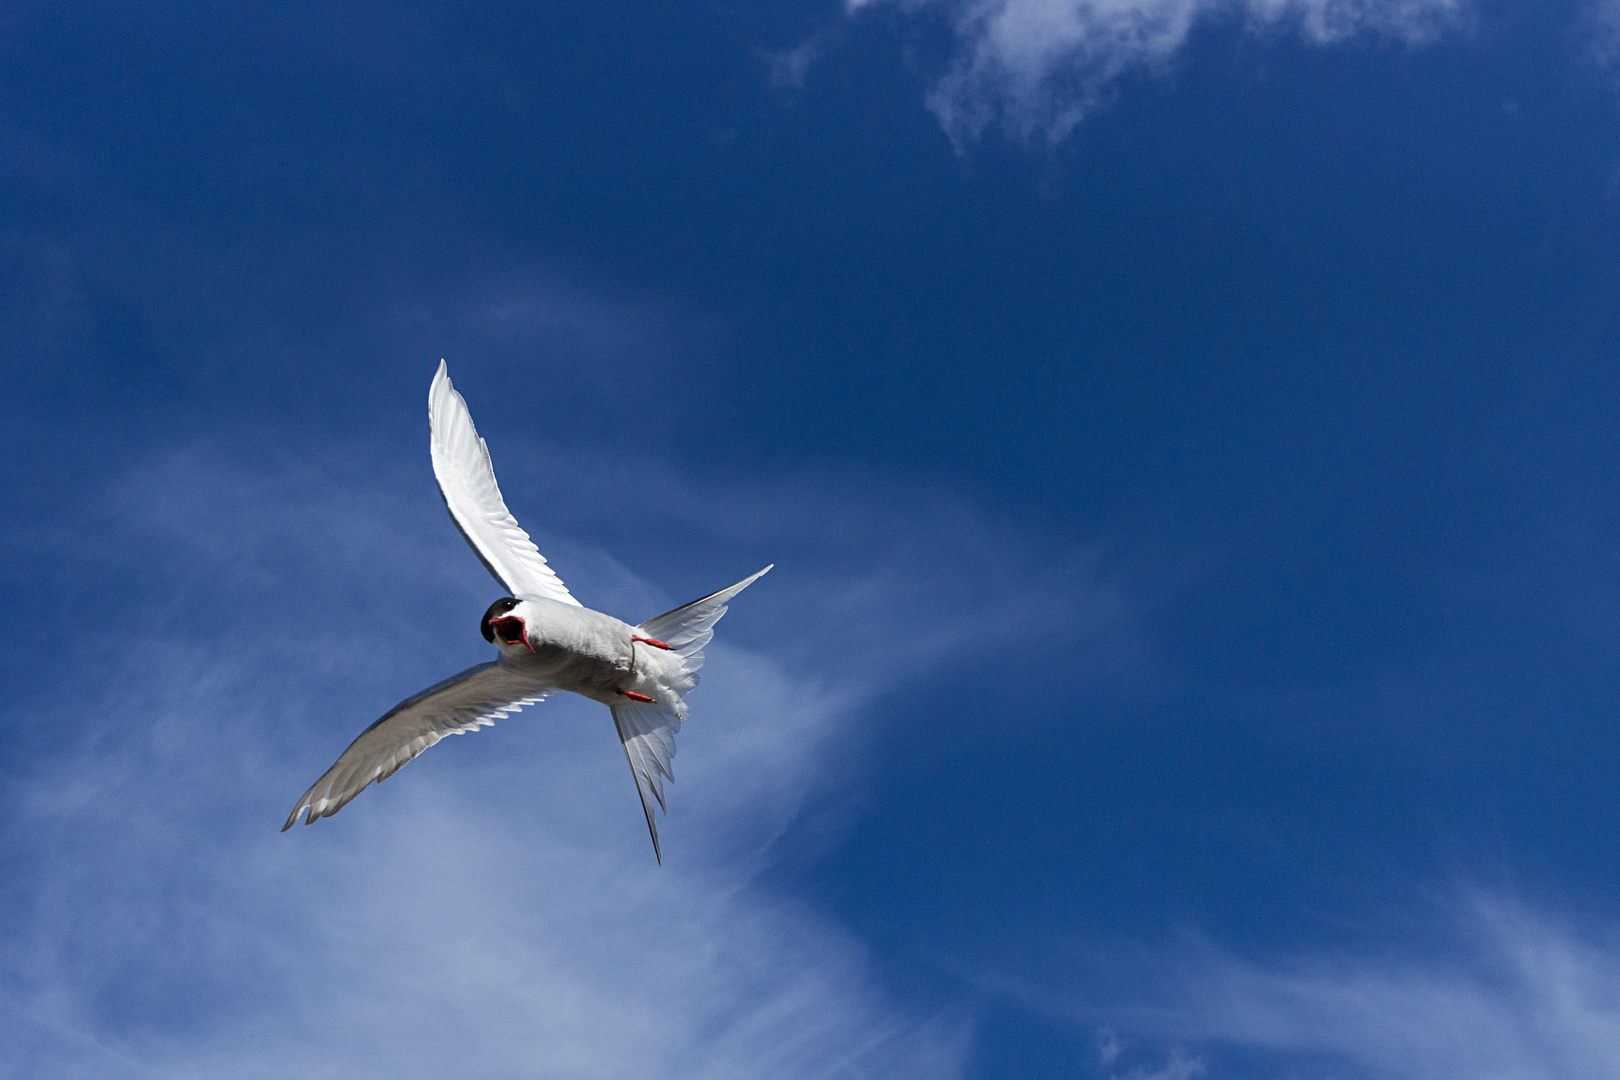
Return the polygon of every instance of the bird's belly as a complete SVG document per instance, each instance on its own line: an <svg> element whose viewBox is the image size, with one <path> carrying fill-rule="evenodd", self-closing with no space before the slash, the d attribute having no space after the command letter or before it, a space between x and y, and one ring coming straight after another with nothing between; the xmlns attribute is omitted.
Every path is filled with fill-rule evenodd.
<svg viewBox="0 0 1620 1080"><path fill-rule="evenodd" d="M503 665L525 676L558 688L606 701L632 675L630 654L608 655L550 644L542 644L534 647L532 652L513 657L503 657Z"/></svg>

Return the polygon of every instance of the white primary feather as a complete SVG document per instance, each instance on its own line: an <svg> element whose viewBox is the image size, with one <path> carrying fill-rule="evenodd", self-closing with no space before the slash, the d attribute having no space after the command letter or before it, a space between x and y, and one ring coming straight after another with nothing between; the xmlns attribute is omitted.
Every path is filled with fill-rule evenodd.
<svg viewBox="0 0 1620 1080"><path fill-rule="evenodd" d="M304 813L306 823L334 814L372 782L384 780L417 755L447 735L468 733L545 698L547 689L489 662L473 667L404 700L365 730L298 802L283 828L284 832Z"/></svg>
<svg viewBox="0 0 1620 1080"><path fill-rule="evenodd" d="M490 573L514 596L520 598L541 597L580 606L505 505L498 486L486 444L478 434L464 400L451 383L443 359L430 388L431 458L440 490L453 521Z"/></svg>

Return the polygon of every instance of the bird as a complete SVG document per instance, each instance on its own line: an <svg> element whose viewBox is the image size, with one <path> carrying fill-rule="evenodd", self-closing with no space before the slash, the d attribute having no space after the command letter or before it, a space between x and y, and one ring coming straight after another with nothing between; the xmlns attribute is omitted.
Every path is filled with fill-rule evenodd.
<svg viewBox="0 0 1620 1080"><path fill-rule="evenodd" d="M731 599L774 567L774 563L734 584L634 626L580 604L505 506L485 441L478 434L463 396L454 388L442 359L429 391L431 462L449 516L484 566L508 594L490 604L480 622L481 635L498 650L496 659L474 666L405 699L364 730L298 801L282 830L333 815L373 782L383 781L442 737L476 731L562 690L608 705L635 781L658 863L663 861L653 803L668 815L662 780L673 780L674 739L689 711L684 697L696 687L706 645Z"/></svg>

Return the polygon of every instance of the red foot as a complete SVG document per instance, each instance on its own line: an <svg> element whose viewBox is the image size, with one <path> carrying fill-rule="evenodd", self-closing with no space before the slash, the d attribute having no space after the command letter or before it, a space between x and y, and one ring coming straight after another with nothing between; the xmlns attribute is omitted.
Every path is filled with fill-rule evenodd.
<svg viewBox="0 0 1620 1080"><path fill-rule="evenodd" d="M639 693L623 690L618 690L617 693L637 701L647 703L651 703L653 699L645 695Z"/></svg>
<svg viewBox="0 0 1620 1080"><path fill-rule="evenodd" d="M632 641L645 643L661 649L672 651L673 647L661 641L654 639L632 635Z"/></svg>

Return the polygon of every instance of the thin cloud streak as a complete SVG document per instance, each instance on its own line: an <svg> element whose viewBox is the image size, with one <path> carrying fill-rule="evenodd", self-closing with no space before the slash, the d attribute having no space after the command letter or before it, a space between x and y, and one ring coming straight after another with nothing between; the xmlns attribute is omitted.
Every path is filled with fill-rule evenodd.
<svg viewBox="0 0 1620 1080"><path fill-rule="evenodd" d="M1620 1057L1620 926L1583 932L1501 895L1474 894L1459 904L1430 957L1368 954L1365 950L1259 961L1241 957L1196 938L1163 950L1089 950L1087 989L1002 985L1032 1009L1087 1025L1107 1016L1100 1057L1108 1075L1136 1075L1116 1068L1121 1059L1152 1053L1155 1046L1174 1061L1207 1063L1209 1077L1240 1076L1229 1064L1234 1054L1272 1063L1264 1075L1429 1080L1466 1076L1480 1080L1540 1080L1609 1074ZM1099 1003L1097 986L1110 983L1130 988L1113 994L1113 1004Z"/></svg>
<svg viewBox="0 0 1620 1080"><path fill-rule="evenodd" d="M1478 899L1458 927L1470 948L1461 958L1439 963L1331 960L1267 968L1213 955L1191 973L1178 991L1185 999L1171 1025L1185 1035L1280 1051L1324 1053L1342 1058L1370 1074L1403 1078L1477 1077L1483 1080L1550 1080L1557 1077L1604 1075L1620 1058L1620 952L1615 939L1590 941L1507 900Z"/></svg>
<svg viewBox="0 0 1620 1080"><path fill-rule="evenodd" d="M1582 16L1581 36L1586 42L1586 57L1599 71L1611 76L1620 64L1620 3L1615 0L1598 0L1585 6Z"/></svg>

